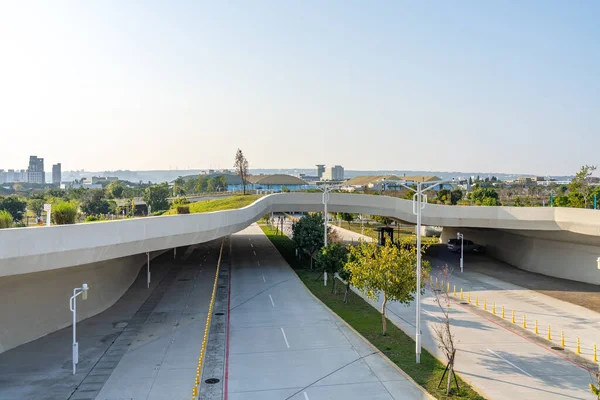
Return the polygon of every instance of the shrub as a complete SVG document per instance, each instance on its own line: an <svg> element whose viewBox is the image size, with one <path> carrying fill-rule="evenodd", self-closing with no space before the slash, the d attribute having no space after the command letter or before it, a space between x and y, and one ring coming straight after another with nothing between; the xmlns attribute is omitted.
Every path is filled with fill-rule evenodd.
<svg viewBox="0 0 600 400"><path fill-rule="evenodd" d="M77 209L75 205L69 202L63 202L65 201L56 203L52 207L52 218L54 223L58 225L70 224L74 224L77 216Z"/></svg>
<svg viewBox="0 0 600 400"><path fill-rule="evenodd" d="M160 216L164 214L165 212L165 210L159 210L157 211L151 212L149 216Z"/></svg>
<svg viewBox="0 0 600 400"><path fill-rule="evenodd" d="M173 205L176 206L185 205L190 203L189 200L185 197L178 197L173 201Z"/></svg>
<svg viewBox="0 0 600 400"><path fill-rule="evenodd" d="M5 210L0 210L0 229L3 229L12 227L13 223L13 219L11 213Z"/></svg>
<svg viewBox="0 0 600 400"><path fill-rule="evenodd" d="M88 222L94 222L99 220L97 216L94 215L90 215L86 217L85 221Z"/></svg>
<svg viewBox="0 0 600 400"><path fill-rule="evenodd" d="M177 209L177 214L190 214L190 211L189 206L178 205L176 209Z"/></svg>

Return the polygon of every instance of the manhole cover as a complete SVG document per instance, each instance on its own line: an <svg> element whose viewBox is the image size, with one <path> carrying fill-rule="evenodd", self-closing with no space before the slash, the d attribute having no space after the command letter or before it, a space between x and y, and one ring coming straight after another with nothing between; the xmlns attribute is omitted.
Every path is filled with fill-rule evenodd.
<svg viewBox="0 0 600 400"><path fill-rule="evenodd" d="M124 321L120 321L115 323L114 322L113 327L116 328L121 329L126 327L128 324L128 322Z"/></svg>
<svg viewBox="0 0 600 400"><path fill-rule="evenodd" d="M215 315L220 316L225 314L222 312L218 312L213 315Z"/></svg>
<svg viewBox="0 0 600 400"><path fill-rule="evenodd" d="M470 303L466 302L461 302L460 304L464 305L468 305Z"/></svg>
<svg viewBox="0 0 600 400"><path fill-rule="evenodd" d="M561 347L553 346L555 347L551 347L551 349L561 351L565 350L563 349L565 348Z"/></svg>
<svg viewBox="0 0 600 400"><path fill-rule="evenodd" d="M216 378L208 378L210 379L206 379L205 382L207 384L215 384L219 382L220 382L220 380Z"/></svg>

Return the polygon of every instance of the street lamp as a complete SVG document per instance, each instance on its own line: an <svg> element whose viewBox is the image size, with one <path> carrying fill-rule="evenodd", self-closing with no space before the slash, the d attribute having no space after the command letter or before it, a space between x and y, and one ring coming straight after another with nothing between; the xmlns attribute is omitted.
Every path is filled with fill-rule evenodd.
<svg viewBox="0 0 600 400"><path fill-rule="evenodd" d="M460 262L460 266L461 274L463 271L463 255L464 235L460 233L457 232L457 239L460 240L461 240L461 253Z"/></svg>
<svg viewBox="0 0 600 400"><path fill-rule="evenodd" d="M417 188L406 185L406 181L395 181L394 184L401 186L415 192L413 196L413 212L417 217L417 224L416 228L417 240L417 269L416 273L417 277L416 294L416 363L420 363L421 347L421 270L421 225L422 211L427 203L427 196L424 192L442 184L447 183L446 181L416 182Z"/></svg>
<svg viewBox="0 0 600 400"><path fill-rule="evenodd" d="M327 204L329 199L329 195L330 191L338 189L342 185L322 185L319 189L323 190L323 196L322 200L324 205L324 246L327 247L327 230L328 226L327 215ZM325 270L324 275L324 286L328 285L327 284L327 273Z"/></svg>
<svg viewBox="0 0 600 400"><path fill-rule="evenodd" d="M597 266L600 271L600 257L598 257L597 262Z"/></svg>
<svg viewBox="0 0 600 400"><path fill-rule="evenodd" d="M76 323L77 319L76 314L76 297L80 294L82 294L82 300L87 300L87 292L89 288L87 284L83 283L81 288L73 288L73 295L70 299L70 310L73 314L73 322L72 326L73 334L72 353L73 365L73 375L77 374L76 373L76 367L78 363L78 343L76 340Z"/></svg>

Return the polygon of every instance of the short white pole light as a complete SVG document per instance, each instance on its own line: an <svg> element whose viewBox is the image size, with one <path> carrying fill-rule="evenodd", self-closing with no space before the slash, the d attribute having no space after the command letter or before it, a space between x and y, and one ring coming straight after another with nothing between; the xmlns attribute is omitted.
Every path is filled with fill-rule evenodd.
<svg viewBox="0 0 600 400"><path fill-rule="evenodd" d="M600 257L598 257L597 262L598 269L600 270Z"/></svg>
<svg viewBox="0 0 600 400"><path fill-rule="evenodd" d="M70 310L73 314L73 320L72 329L73 333L72 352L72 358L73 374L76 375L76 367L78 363L78 343L76 340L76 323L77 319L76 310L76 297L80 294L82 294L82 299L85 300L87 299L87 292L89 287L85 282L81 288L73 288L73 295L70 299Z"/></svg>

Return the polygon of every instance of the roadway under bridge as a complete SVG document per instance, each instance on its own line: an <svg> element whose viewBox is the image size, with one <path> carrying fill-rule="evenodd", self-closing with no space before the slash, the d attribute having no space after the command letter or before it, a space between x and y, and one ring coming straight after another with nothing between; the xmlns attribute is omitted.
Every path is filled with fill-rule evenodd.
<svg viewBox="0 0 600 400"><path fill-rule="evenodd" d="M70 325L71 317L67 304L73 289L85 282L90 285L89 300L79 314L79 319L84 319L101 312L115 303L131 285L142 267L147 267L147 260L174 249L206 242L241 231L267 213L289 211L323 211L322 195L318 193L282 193L266 196L243 209L196 214L153 217L73 225L0 230L0 322L0 353ZM443 227L442 241L460 231L467 238L486 246L490 255L520 268L548 275L600 285L600 273L596 260L600 254L600 213L590 210L557 208L482 207L427 205L423 211L422 224ZM411 223L416 222L411 201L391 197L330 193L328 211L380 215Z"/></svg>

